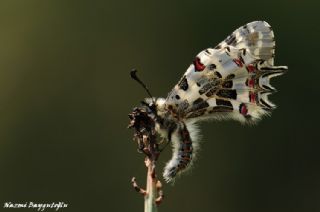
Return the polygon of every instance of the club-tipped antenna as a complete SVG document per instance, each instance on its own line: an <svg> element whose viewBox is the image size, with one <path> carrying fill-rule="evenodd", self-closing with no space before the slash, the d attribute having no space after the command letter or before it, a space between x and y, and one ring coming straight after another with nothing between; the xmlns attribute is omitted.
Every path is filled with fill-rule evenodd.
<svg viewBox="0 0 320 212"><path fill-rule="evenodd" d="M155 103L152 95L147 87L138 77L136 73L137 73L137 70L136 69L132 69L130 73L131 78L135 80L145 89L149 96L152 100L153 103Z"/></svg>

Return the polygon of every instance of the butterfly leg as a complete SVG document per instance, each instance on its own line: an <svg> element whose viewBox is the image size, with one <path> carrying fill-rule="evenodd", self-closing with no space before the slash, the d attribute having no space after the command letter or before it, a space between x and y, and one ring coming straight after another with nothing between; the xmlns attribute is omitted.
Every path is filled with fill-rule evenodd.
<svg viewBox="0 0 320 212"><path fill-rule="evenodd" d="M146 191L140 187L138 185L136 181L136 179L134 176L131 181L133 188L139 193L145 196L146 195Z"/></svg>
<svg viewBox="0 0 320 212"><path fill-rule="evenodd" d="M157 205L160 205L162 202L164 198L163 190L162 189L162 185L160 181L158 180L157 179L156 187L158 194L158 196L155 201Z"/></svg>

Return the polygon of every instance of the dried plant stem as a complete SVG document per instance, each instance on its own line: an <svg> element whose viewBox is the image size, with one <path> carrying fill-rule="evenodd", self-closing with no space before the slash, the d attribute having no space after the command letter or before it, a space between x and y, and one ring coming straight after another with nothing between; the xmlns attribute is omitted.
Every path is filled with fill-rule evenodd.
<svg viewBox="0 0 320 212"><path fill-rule="evenodd" d="M156 197L156 187L157 181L155 177L155 162L150 160L147 156L145 162L148 170L147 173L146 194L144 198L145 202L144 201L145 208L144 212L157 212Z"/></svg>

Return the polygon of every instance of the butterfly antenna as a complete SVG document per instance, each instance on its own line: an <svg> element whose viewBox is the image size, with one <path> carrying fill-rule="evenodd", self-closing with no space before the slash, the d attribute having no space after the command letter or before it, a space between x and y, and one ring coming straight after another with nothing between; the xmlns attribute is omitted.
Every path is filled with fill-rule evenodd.
<svg viewBox="0 0 320 212"><path fill-rule="evenodd" d="M145 89L149 96L152 100L153 103L155 103L152 95L147 87L138 77L136 73L137 73L137 70L136 69L132 69L130 73L131 78L135 80Z"/></svg>

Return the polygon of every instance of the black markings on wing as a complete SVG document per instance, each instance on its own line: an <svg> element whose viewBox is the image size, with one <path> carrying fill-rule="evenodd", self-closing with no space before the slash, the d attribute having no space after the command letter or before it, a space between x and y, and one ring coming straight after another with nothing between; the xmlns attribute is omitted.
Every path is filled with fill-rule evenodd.
<svg viewBox="0 0 320 212"><path fill-rule="evenodd" d="M226 112L232 112L233 110L233 106L230 101L225 100L221 99L218 99L217 97L216 102L216 106L213 107L209 112L209 113Z"/></svg>
<svg viewBox="0 0 320 212"><path fill-rule="evenodd" d="M222 88L232 88L233 86L233 81L234 80L231 80L235 78L235 74L229 74L222 83Z"/></svg>
<svg viewBox="0 0 320 212"><path fill-rule="evenodd" d="M222 78L222 74L221 76L220 72L216 71L215 70L214 74L216 77L221 78Z"/></svg>
<svg viewBox="0 0 320 212"><path fill-rule="evenodd" d="M187 114L186 118L194 118L199 117L204 115L206 111L206 109L202 109L200 110L195 111L188 113L190 114Z"/></svg>
<svg viewBox="0 0 320 212"><path fill-rule="evenodd" d="M206 48L205 52L210 55L211 55L210 51L207 49Z"/></svg>
<svg viewBox="0 0 320 212"><path fill-rule="evenodd" d="M237 99L237 91L235 90L229 90L221 89L220 91L219 89L216 95L219 97L225 98L228 99Z"/></svg>
<svg viewBox="0 0 320 212"><path fill-rule="evenodd" d="M201 98L196 99L186 111L185 116L187 118L192 118L208 116L215 113L222 113L238 114L243 116L244 120L250 122L259 118L263 114L267 113L275 107L268 99L268 95L275 90L269 83L269 78L283 73L284 66L279 68L274 67L268 71L260 69L259 65L254 65L256 68L253 72L252 69L247 70L244 66L243 68L247 71L247 76L238 77L232 73L223 78L218 78L215 74L213 80L202 80L201 83L198 83L199 91L198 91ZM216 105L209 105L208 100L213 98L216 99Z"/></svg>
<svg viewBox="0 0 320 212"><path fill-rule="evenodd" d="M198 98L193 102L191 107L186 111L187 117L188 118L194 118L200 116L202 116L207 110L207 109L209 106L208 102L203 100L203 98Z"/></svg>
<svg viewBox="0 0 320 212"><path fill-rule="evenodd" d="M208 107L208 103L201 98L196 99L193 103L193 105L196 109L200 109Z"/></svg>
<svg viewBox="0 0 320 212"><path fill-rule="evenodd" d="M274 51L275 47L274 34L272 29L268 23L263 21L256 21L247 24L237 29L215 48L225 48L228 46L232 46L241 49L245 49L258 59L262 59L266 61L271 65L273 65Z"/></svg>
<svg viewBox="0 0 320 212"><path fill-rule="evenodd" d="M212 108L213 109L208 112L211 113L215 113L228 112L232 112L233 110L233 108L231 107L217 106L216 106Z"/></svg>
<svg viewBox="0 0 320 212"><path fill-rule="evenodd" d="M266 85L262 85L262 88L269 91L273 91L274 90L270 87Z"/></svg>
<svg viewBox="0 0 320 212"><path fill-rule="evenodd" d="M183 77L178 84L178 87L183 90L185 91L188 90L188 86L189 87L187 79L185 75Z"/></svg>
<svg viewBox="0 0 320 212"><path fill-rule="evenodd" d="M215 47L213 48L216 49L217 49L217 50L222 48L221 44L219 44Z"/></svg>
<svg viewBox="0 0 320 212"><path fill-rule="evenodd" d="M231 80L235 78L235 74L230 74L224 79L227 80Z"/></svg>
<svg viewBox="0 0 320 212"><path fill-rule="evenodd" d="M279 66L281 67L262 67L259 69L263 70L267 70L270 71L268 70L275 71L286 71L287 69L287 67L283 66L284 67ZM268 73L272 73L274 72L270 72Z"/></svg>
<svg viewBox="0 0 320 212"><path fill-rule="evenodd" d="M272 106L265 101L265 100L261 98L259 101L260 101L263 106L266 106L264 108L265 110L269 110L274 109L274 106Z"/></svg>
<svg viewBox="0 0 320 212"><path fill-rule="evenodd" d="M236 37L234 34L231 34L230 37L229 35L225 41L228 45L234 46L236 43L237 42Z"/></svg>
<svg viewBox="0 0 320 212"><path fill-rule="evenodd" d="M233 84L233 81L231 80L227 80L229 81L225 81L222 83L222 87L225 88L232 88Z"/></svg>
<svg viewBox="0 0 320 212"><path fill-rule="evenodd" d="M232 107L232 105L230 101L221 99L216 99L216 105L221 106L228 107Z"/></svg>
<svg viewBox="0 0 320 212"><path fill-rule="evenodd" d="M207 97L211 97L212 96L217 92L218 88L212 88L205 94Z"/></svg>
<svg viewBox="0 0 320 212"><path fill-rule="evenodd" d="M199 53L182 78L174 89L169 95L166 104L172 107L172 111L178 111L177 117L184 119L207 116L208 115L213 116L214 113L225 112L229 113L230 117L237 119L256 120L276 106L268 100L268 95L275 90L270 84L270 78L281 75L288 68L285 66L273 66L274 48L275 45L273 32L270 26L266 22L260 21L256 21L245 25L236 30L222 42L213 49L209 48Z"/></svg>
<svg viewBox="0 0 320 212"><path fill-rule="evenodd" d="M217 87L220 83L220 81L216 79L214 79L209 82L203 85L203 87L198 91L200 95L201 95L211 90L213 90L210 92L214 92L214 90L217 90Z"/></svg>
<svg viewBox="0 0 320 212"><path fill-rule="evenodd" d="M208 68L209 70L213 70L216 69L216 65L214 64L210 64Z"/></svg>

